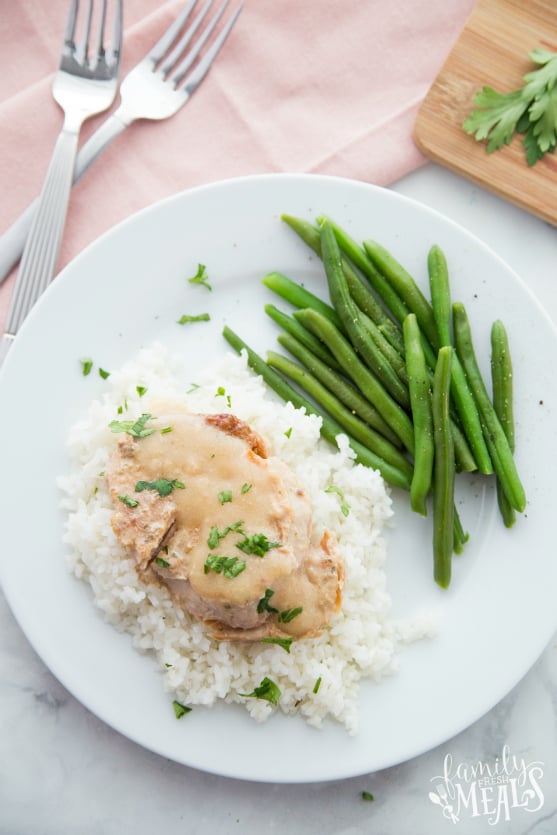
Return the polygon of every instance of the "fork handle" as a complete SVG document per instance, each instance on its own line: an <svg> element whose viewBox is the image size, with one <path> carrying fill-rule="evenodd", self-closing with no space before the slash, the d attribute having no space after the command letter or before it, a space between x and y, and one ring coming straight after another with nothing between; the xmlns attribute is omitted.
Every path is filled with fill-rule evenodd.
<svg viewBox="0 0 557 835"><path fill-rule="evenodd" d="M36 198L0 237L0 284L4 281L21 257L40 199ZM117 137L128 125L131 120L126 119L121 107L101 124L79 151L76 160L73 181L74 185L94 161L113 139Z"/></svg>
<svg viewBox="0 0 557 835"><path fill-rule="evenodd" d="M6 323L6 331L11 334L16 334L28 312L48 285L53 277L61 241L73 177L78 139L78 131L64 128L58 136L39 201L38 209L33 219L29 235L24 249L21 263Z"/></svg>

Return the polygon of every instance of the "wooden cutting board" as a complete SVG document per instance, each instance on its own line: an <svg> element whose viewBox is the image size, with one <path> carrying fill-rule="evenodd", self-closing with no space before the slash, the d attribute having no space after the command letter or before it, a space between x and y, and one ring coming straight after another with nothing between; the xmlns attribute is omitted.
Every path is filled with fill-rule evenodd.
<svg viewBox="0 0 557 835"><path fill-rule="evenodd" d="M473 95L486 84L500 92L509 91L522 86L524 75L535 67L527 56L537 46L557 52L557 0L478 0L458 40L429 91L418 113L414 128L414 140L424 155L557 226L557 152L547 155L530 168L527 164L520 136L515 136L511 144L490 154L486 153L486 146L464 132L461 125L473 108Z"/></svg>

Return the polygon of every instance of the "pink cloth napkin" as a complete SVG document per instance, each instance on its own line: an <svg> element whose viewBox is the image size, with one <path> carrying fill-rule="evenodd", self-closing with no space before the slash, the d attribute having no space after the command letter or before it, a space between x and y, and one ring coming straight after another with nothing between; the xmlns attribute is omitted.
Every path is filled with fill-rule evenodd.
<svg viewBox="0 0 557 835"><path fill-rule="evenodd" d="M108 148L73 190L59 263L59 269L109 227L145 206L177 192L199 184L242 175L269 172L308 172L349 177L385 186L424 162L411 137L416 111L470 13L475 0L268 0L244 0L244 8L233 32L207 78L190 101L176 116L164 122L136 122ZM0 20L0 51L4 58L0 82L0 179L4 197L0 206L0 232L4 230L39 192L63 117L51 94L52 76L57 63L69 0L18 0ZM184 0L124 0L125 25L122 76L146 53L182 7ZM0 287L0 325L4 322L15 275ZM83 140L105 119L106 113L87 122L82 132Z"/></svg>

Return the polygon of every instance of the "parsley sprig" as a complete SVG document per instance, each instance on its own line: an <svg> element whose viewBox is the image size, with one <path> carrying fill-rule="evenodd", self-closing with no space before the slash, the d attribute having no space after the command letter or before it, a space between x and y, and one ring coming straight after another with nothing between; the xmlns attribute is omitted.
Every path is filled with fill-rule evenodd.
<svg viewBox="0 0 557 835"><path fill-rule="evenodd" d="M113 433L118 433L125 432L133 437L140 438L145 437L155 432L155 428L145 428L146 424L153 416L148 413L144 413L136 420L113 420L109 425L109 427Z"/></svg>
<svg viewBox="0 0 557 835"><path fill-rule="evenodd" d="M487 152L491 153L510 143L515 133L524 134L523 144L528 165L532 166L548 152L554 152L557 142L557 54L543 49L535 49L528 54L530 58L538 67L526 74L523 86L510 92L500 93L485 85L474 97L475 108L463 123L464 130L478 141L487 141Z"/></svg>
<svg viewBox="0 0 557 835"><path fill-rule="evenodd" d="M209 554L206 559L204 565L204 573L207 574L212 570L228 579L232 579L236 577L245 570L246 566L245 561L241 560L237 557L230 557L213 554Z"/></svg>
<svg viewBox="0 0 557 835"><path fill-rule="evenodd" d="M251 693L241 693L238 695L248 698L256 698L266 700L277 706L281 695L281 692L277 684L269 678L265 677L259 686L255 687Z"/></svg>
<svg viewBox="0 0 557 835"><path fill-rule="evenodd" d="M188 278L188 282L192 284L198 284L203 286L211 292L212 288L209 282L209 277L206 271L206 265L199 263L197 271L195 275L190 278Z"/></svg>
<svg viewBox="0 0 557 835"><path fill-rule="evenodd" d="M169 480L165 478L160 478L151 482L142 480L138 481L135 486L135 491L140 492L147 490L155 491L162 497L166 497L176 488L181 489L185 489L185 485L177 479Z"/></svg>
<svg viewBox="0 0 557 835"><path fill-rule="evenodd" d="M264 533L256 533L249 535L245 535L243 540L236 543L236 547L248 555L251 554L262 557L270 550L273 548L280 547L281 543L277 542L270 542Z"/></svg>

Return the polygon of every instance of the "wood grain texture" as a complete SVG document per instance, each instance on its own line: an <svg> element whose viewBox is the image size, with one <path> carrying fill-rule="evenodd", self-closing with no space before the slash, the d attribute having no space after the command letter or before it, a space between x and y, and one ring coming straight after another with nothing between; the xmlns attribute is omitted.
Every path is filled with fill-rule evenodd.
<svg viewBox="0 0 557 835"><path fill-rule="evenodd" d="M557 154L548 154L533 166L527 165L521 136L515 136L511 144L488 155L485 143L480 143L462 130L462 123L474 107L473 96L482 86L487 85L501 92L513 90L523 85L523 75L535 68L527 54L536 47L557 51L557 0L478 0L459 38L420 107L414 127L414 140L424 155L540 217L553 225L557 225Z"/></svg>

